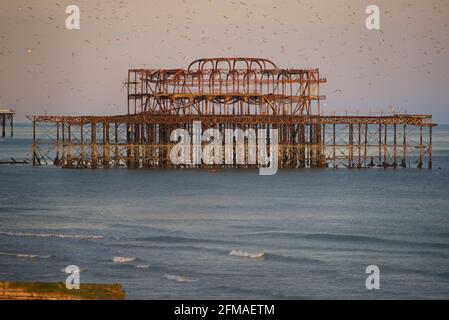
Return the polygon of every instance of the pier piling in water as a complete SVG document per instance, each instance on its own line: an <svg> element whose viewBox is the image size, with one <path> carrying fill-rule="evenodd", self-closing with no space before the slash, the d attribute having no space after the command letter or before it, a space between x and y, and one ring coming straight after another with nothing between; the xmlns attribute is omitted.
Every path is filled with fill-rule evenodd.
<svg viewBox="0 0 449 320"><path fill-rule="evenodd" d="M15 113L13 110L9 109L4 109L0 108L0 120L1 132L1 136L4 137L6 136L7 127L9 124L10 128L10 136L13 137L14 133L13 122L14 124L14 117Z"/></svg>

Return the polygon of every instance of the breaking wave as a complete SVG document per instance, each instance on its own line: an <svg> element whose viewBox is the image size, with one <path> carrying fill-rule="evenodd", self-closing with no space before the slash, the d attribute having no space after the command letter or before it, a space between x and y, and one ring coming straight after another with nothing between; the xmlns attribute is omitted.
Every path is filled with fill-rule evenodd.
<svg viewBox="0 0 449 320"><path fill-rule="evenodd" d="M112 261L115 263L128 263L133 261L137 258L135 257L126 257L116 256L114 257L113 257Z"/></svg>
<svg viewBox="0 0 449 320"><path fill-rule="evenodd" d="M51 237L58 238L78 239L85 240L100 239L104 237L102 236L85 235L73 234L67 234L45 233L37 233L15 232L0 232L0 235L12 236L21 237L28 237L49 238L53 238Z"/></svg>
<svg viewBox="0 0 449 320"><path fill-rule="evenodd" d="M257 252L251 253L243 251L237 250L232 250L229 254L229 255L234 256L247 258L254 259L262 259L265 257L265 253L263 252Z"/></svg>
<svg viewBox="0 0 449 320"><path fill-rule="evenodd" d="M50 255L42 255L30 254L14 253L10 253L0 252L0 255L3 256L13 256L18 258L33 259L46 259L50 258Z"/></svg>
<svg viewBox="0 0 449 320"><path fill-rule="evenodd" d="M140 264L136 265L136 268L141 269L146 269L150 267L150 265L148 264Z"/></svg>
<svg viewBox="0 0 449 320"><path fill-rule="evenodd" d="M164 276L163 277L170 280L174 280L180 282L195 282L199 281L199 279L190 277L175 275L168 274L164 274Z"/></svg>

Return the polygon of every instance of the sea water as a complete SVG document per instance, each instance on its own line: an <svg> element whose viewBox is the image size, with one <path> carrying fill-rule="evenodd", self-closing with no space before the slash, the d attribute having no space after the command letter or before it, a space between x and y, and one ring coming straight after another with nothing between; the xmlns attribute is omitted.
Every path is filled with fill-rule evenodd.
<svg viewBox="0 0 449 320"><path fill-rule="evenodd" d="M434 129L434 169L312 169L280 170L275 176L259 176L257 170L130 170L126 169L72 170L50 166L0 165L0 281L66 281L65 266L76 265L81 269L80 283L121 283L130 299L342 299L449 298L449 126L441 125ZM31 128L30 124L17 124L14 138L0 138L0 160L30 158ZM365 269L370 265L377 265L380 271L380 290L367 290Z"/></svg>

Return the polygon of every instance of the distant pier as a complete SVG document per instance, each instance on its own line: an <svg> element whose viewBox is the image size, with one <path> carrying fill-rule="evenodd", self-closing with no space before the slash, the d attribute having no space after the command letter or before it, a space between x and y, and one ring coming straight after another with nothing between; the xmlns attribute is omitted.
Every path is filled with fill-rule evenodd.
<svg viewBox="0 0 449 320"><path fill-rule="evenodd" d="M8 109L0 108L0 119L1 133L1 137L5 137L6 135L7 127L9 124L10 128L10 135L12 138L14 133L13 126L15 112L11 109Z"/></svg>
<svg viewBox="0 0 449 320"><path fill-rule="evenodd" d="M64 283L30 282L6 282L0 281L0 300L121 300L125 299L125 292L120 284L81 284L79 290L69 290Z"/></svg>

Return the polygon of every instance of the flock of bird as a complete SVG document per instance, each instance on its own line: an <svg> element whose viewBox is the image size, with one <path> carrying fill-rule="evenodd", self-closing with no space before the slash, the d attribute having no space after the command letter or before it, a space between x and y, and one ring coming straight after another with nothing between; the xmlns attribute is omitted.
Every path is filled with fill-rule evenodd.
<svg viewBox="0 0 449 320"><path fill-rule="evenodd" d="M2 83L12 76L4 71L14 64L23 82L27 76L47 85L48 100L52 99L62 87L80 95L88 101L93 101L91 89L113 78L119 87L128 67L184 67L192 60L206 56L252 56L268 58L282 66L295 67L320 67L329 80L328 86L333 95L343 95L350 84L372 86L406 67L430 78L438 68L434 65L448 57L447 45L449 41L449 2L435 0L420 4L410 1L400 1L381 11L381 25L385 27L380 32L364 29L365 12L359 1L339 1L329 5L329 1L295 0L225 1L205 0L159 0L145 2L145 7L138 6L132 1L76 1L81 10L81 31L69 31L65 29L65 3L59 2L30 6L31 1L10 1L0 4L3 12L0 33L0 78ZM438 77L447 80L447 68L442 68ZM80 73L86 82L79 83ZM120 103L110 101L110 107ZM88 68L81 66L82 61Z"/></svg>

